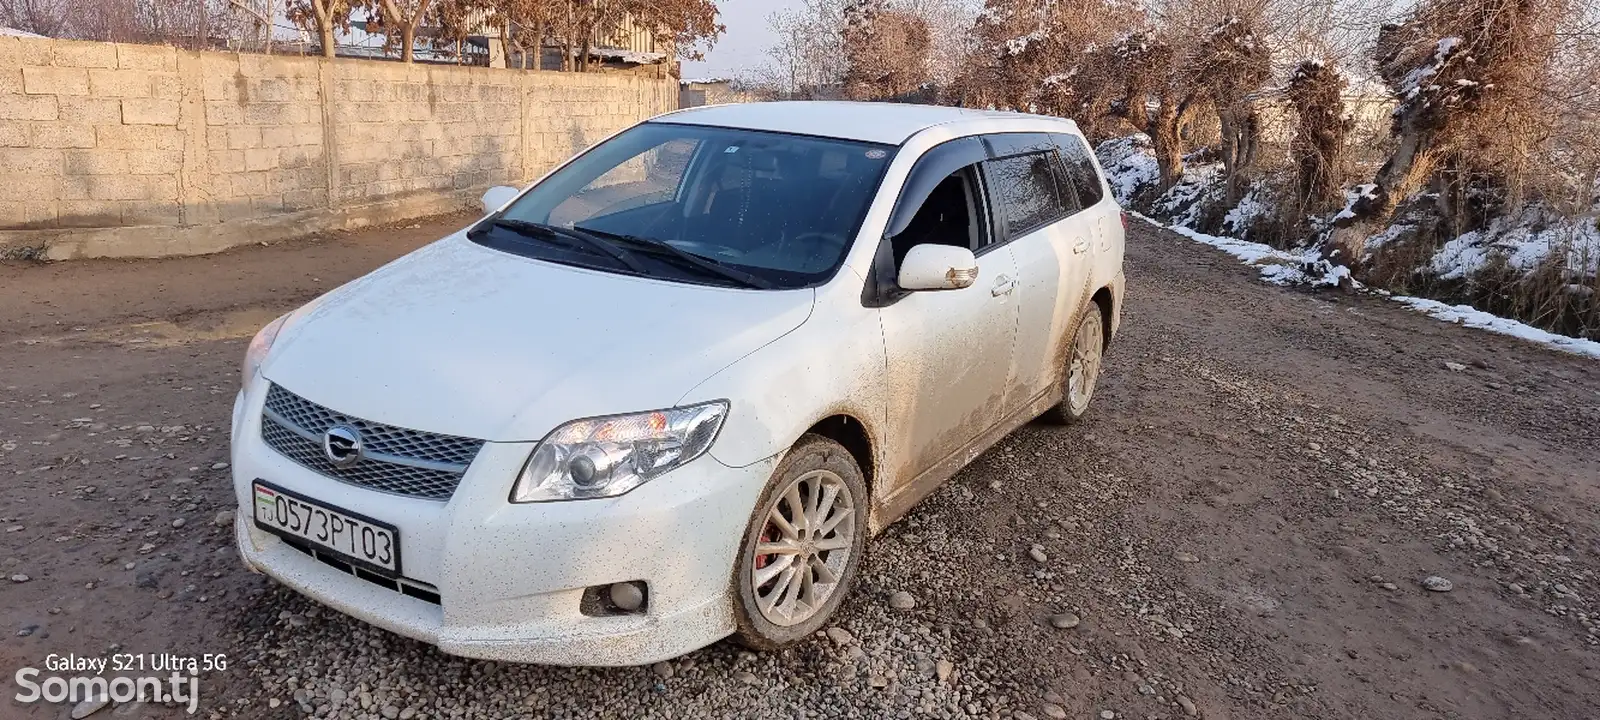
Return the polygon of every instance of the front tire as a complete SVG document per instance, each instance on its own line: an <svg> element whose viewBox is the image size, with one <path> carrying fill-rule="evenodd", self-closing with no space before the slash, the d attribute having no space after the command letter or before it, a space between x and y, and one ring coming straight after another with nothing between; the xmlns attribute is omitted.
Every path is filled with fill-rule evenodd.
<svg viewBox="0 0 1600 720"><path fill-rule="evenodd" d="M842 603L859 571L865 549L867 493L864 475L851 453L838 443L820 435L804 435L779 464L747 524L733 578L736 589L736 640L755 650L774 650L802 641L823 627Z"/></svg>
<svg viewBox="0 0 1600 720"><path fill-rule="evenodd" d="M1062 373L1062 398L1060 403L1046 412L1044 418L1059 424L1073 424L1081 421L1088 412L1099 378L1105 345L1104 318L1099 304L1091 302L1079 321L1074 333Z"/></svg>

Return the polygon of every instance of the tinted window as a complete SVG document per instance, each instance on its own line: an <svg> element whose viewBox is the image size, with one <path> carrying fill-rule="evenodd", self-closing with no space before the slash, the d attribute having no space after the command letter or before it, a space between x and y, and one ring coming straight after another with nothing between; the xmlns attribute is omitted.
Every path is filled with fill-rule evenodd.
<svg viewBox="0 0 1600 720"><path fill-rule="evenodd" d="M998 201L1003 202L1006 208L1006 227L1012 237L1024 234L1077 210L1076 203L1064 198L1058 186L1056 162L1053 152L1036 152L989 161L986 165L988 181Z"/></svg>
<svg viewBox="0 0 1600 720"><path fill-rule="evenodd" d="M505 209L503 219L659 241L758 277L778 289L813 285L832 275L848 250L894 149L875 144L737 129L647 122L614 137L566 165ZM490 227L479 242L499 249L558 262L572 253L550 253L551 242L512 243L502 236L514 231ZM655 254L635 252L648 262L643 273L668 279L705 280L704 276L685 275L682 265L658 261ZM614 260L595 250L593 267L623 271Z"/></svg>
<svg viewBox="0 0 1600 720"><path fill-rule="evenodd" d="M1102 200L1102 187L1085 142L1076 136L1065 134L1051 134L1064 163L1068 176L1081 208L1089 208Z"/></svg>

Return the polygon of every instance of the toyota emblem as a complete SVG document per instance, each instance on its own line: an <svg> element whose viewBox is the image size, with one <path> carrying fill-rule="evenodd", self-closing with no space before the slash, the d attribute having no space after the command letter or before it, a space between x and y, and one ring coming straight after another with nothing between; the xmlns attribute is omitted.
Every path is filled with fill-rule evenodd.
<svg viewBox="0 0 1600 720"><path fill-rule="evenodd" d="M337 425L330 428L324 433L323 442L323 448L326 458L336 467L347 467L360 460L362 452L362 443L360 433L355 427L348 425Z"/></svg>

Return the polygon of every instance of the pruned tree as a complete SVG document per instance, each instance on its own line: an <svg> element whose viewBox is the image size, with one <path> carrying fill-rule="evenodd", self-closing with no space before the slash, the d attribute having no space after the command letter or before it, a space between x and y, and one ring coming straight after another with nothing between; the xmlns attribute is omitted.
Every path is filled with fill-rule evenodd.
<svg viewBox="0 0 1600 720"><path fill-rule="evenodd" d="M1241 198L1245 189L1245 171L1255 165L1260 131L1260 116L1254 101L1271 76L1271 54L1257 32L1258 21L1247 16L1228 15L1216 22L1194 46L1186 73L1195 79L1195 91L1207 98L1217 114L1222 142L1221 152L1225 175L1225 201L1231 205Z"/></svg>
<svg viewBox="0 0 1600 720"><path fill-rule="evenodd" d="M296 26L317 32L323 57L332 58L336 55L336 30L349 31L353 6L352 0L287 0L286 13L289 20Z"/></svg>
<svg viewBox="0 0 1600 720"><path fill-rule="evenodd" d="M53 37L64 36L70 27L76 8L75 0L0 0L0 24L28 32Z"/></svg>
<svg viewBox="0 0 1600 720"><path fill-rule="evenodd" d="M390 46L398 46L402 62L409 63L414 62L417 30L426 17L433 0L357 0L365 5L368 10L367 26L369 31L384 34Z"/></svg>
<svg viewBox="0 0 1600 720"><path fill-rule="evenodd" d="M929 82L927 59L932 40L927 22L914 14L890 8L884 0L855 0L844 8L841 35L846 66L843 80L846 97L860 100L886 99L908 95Z"/></svg>
<svg viewBox="0 0 1600 720"><path fill-rule="evenodd" d="M1399 202L1426 185L1431 187L1438 215L1455 234L1483 221L1485 200L1495 194L1514 195L1519 173L1511 171L1530 157L1528 144L1541 142L1553 120L1540 94L1560 41L1557 31L1574 7L1572 0L1424 0L1403 22L1382 27L1373 54L1379 73L1397 101L1391 133L1396 139L1395 149L1360 196L1338 217L1328 253L1349 262L1360 257L1363 241L1379 223L1386 222Z"/></svg>
<svg viewBox="0 0 1600 720"><path fill-rule="evenodd" d="M1346 117L1343 96L1348 83L1334 67L1319 59L1309 59L1301 62L1292 73L1286 91L1286 97L1294 109L1297 122L1290 148L1296 175L1296 197L1301 207L1295 210L1318 212L1329 210L1339 201L1342 169L1347 139L1355 121Z"/></svg>

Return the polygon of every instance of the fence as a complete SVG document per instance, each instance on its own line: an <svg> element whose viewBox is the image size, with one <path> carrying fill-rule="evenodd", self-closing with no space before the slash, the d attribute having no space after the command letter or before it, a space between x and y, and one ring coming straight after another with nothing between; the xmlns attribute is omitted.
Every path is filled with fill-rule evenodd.
<svg viewBox="0 0 1600 720"><path fill-rule="evenodd" d="M677 107L676 83L624 74L526 72L514 70L175 50L169 47L0 37L0 173L9 181L0 185L0 256L36 255L52 259L87 257L144 257L212 252L236 245L455 210L468 206L490 184L525 183L575 152L630 123Z"/></svg>

